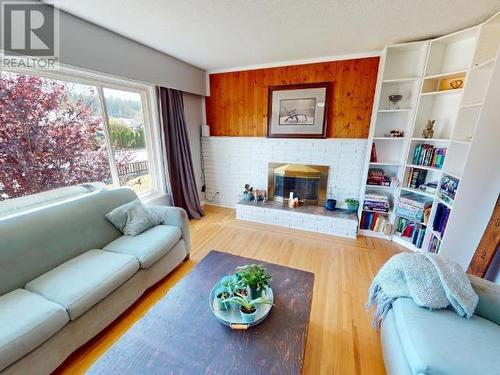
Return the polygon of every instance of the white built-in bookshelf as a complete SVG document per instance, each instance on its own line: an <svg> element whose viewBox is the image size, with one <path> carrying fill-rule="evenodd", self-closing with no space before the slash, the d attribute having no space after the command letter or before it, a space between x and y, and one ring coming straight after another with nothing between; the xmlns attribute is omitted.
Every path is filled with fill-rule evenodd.
<svg viewBox="0 0 500 375"><path fill-rule="evenodd" d="M368 181L368 171L374 168L382 170L386 176L396 178L399 183L388 186L373 186L365 184L361 196L361 204L367 192L379 191L389 196L391 204L390 212L382 215L387 226L377 226L378 230L360 229L359 234L391 239L413 250L429 250L433 244L432 251L446 252L447 235L450 225L462 223L452 216L456 200L471 198L460 193L465 168L482 168L468 162L470 150L474 143L478 127L499 126L481 120L484 102L489 94L493 72L498 64L498 53L500 42L500 13L483 24L428 41L387 46L382 53L368 143L365 176ZM415 226L426 230L420 249L397 231L400 216L395 210L400 198L412 193L432 202L424 221L414 222ZM416 157L424 144L441 150L432 165L423 165ZM443 208L450 210L447 227L438 231L433 229L434 218L443 212ZM422 133L428 120L435 120L433 138L424 138ZM443 190L446 182L450 184L458 180L458 187L453 198ZM423 190L411 182L414 175L425 176L425 181L421 181L421 185L428 186L428 190ZM404 130L404 138L388 138L390 130ZM401 94L403 98L395 105L389 101L389 96ZM375 145L377 160L372 160L371 145ZM363 218L363 203L358 214Z"/></svg>

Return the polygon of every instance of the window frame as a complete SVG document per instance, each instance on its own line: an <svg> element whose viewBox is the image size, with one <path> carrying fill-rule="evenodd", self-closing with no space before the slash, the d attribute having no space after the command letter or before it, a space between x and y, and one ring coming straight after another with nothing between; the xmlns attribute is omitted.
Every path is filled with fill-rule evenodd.
<svg viewBox="0 0 500 375"><path fill-rule="evenodd" d="M144 123L144 133L151 178L151 190L147 192L138 194L140 200L148 200L166 194L168 187L163 156L162 132L160 126L156 93L154 85L101 73L95 72L81 68L76 68L60 64L57 70L44 70L28 68L2 69L2 71L18 74L30 75L72 83L82 84L96 87L100 103L99 102L105 132L108 151L108 156L112 179L114 187L120 186L117 169L115 164L114 153L112 145L108 114L104 94L104 88L137 93L141 96L141 107Z"/></svg>

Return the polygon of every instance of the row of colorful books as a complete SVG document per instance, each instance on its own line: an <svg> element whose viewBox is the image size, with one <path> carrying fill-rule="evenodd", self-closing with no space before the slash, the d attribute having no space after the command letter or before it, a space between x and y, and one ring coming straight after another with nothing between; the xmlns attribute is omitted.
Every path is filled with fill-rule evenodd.
<svg viewBox="0 0 500 375"><path fill-rule="evenodd" d="M432 227L436 231L440 233L441 237L442 238L444 234L449 216L451 211L448 207L441 203L438 203L435 214Z"/></svg>
<svg viewBox="0 0 500 375"><path fill-rule="evenodd" d="M439 252L441 242L437 237L433 236L429 242L428 249L429 252L438 254Z"/></svg>
<svg viewBox="0 0 500 375"><path fill-rule="evenodd" d="M398 204L396 208L396 213L401 216L412 221L426 224L428 221L433 201L426 197L419 194L413 193L406 193L400 195Z"/></svg>
<svg viewBox="0 0 500 375"><path fill-rule="evenodd" d="M363 211L360 222L360 229L376 231L377 232L382 232L387 222L387 218L383 214L372 212Z"/></svg>
<svg viewBox="0 0 500 375"><path fill-rule="evenodd" d="M395 231L400 234L401 237L405 237L410 239L412 244L417 248L421 248L424 240L426 228L413 222L413 221L407 219L401 216L397 221Z"/></svg>
<svg viewBox="0 0 500 375"><path fill-rule="evenodd" d="M420 144L415 147L413 157L412 164L426 166L430 166L438 168L442 168L444 161L446 153L446 148L437 148L430 144Z"/></svg>
<svg viewBox="0 0 500 375"><path fill-rule="evenodd" d="M380 192L374 191L367 191L364 198L363 205L363 209L385 213L389 212L390 208L390 201L388 195Z"/></svg>

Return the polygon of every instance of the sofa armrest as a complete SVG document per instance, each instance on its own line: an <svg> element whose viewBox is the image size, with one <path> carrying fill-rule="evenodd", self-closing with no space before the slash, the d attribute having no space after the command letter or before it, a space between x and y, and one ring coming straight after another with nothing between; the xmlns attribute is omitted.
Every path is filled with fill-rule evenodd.
<svg viewBox="0 0 500 375"><path fill-rule="evenodd" d="M166 206L149 206L149 208L163 219L162 224L176 226L180 228L185 245L187 254L189 254L191 245L190 241L190 237L188 217L186 211L182 208Z"/></svg>
<svg viewBox="0 0 500 375"><path fill-rule="evenodd" d="M479 302L475 312L476 315L500 325L500 286L476 276L468 275L473 288L479 297Z"/></svg>

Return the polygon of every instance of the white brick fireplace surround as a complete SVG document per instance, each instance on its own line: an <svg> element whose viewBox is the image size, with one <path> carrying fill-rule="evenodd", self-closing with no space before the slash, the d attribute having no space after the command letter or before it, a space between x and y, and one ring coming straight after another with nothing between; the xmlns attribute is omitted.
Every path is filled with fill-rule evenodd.
<svg viewBox="0 0 500 375"><path fill-rule="evenodd" d="M367 142L367 139L277 139L258 137L220 137L202 137L202 147L206 187L205 200L209 203L233 208L239 200L246 182L259 189L267 189L268 179L268 162L274 162L295 163L321 165L329 166L327 198L334 198L338 200L337 207L345 207L343 200L349 197L358 199L362 185L362 175Z"/></svg>

